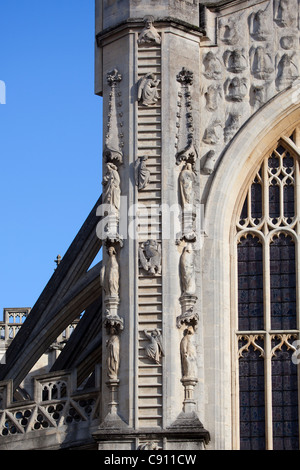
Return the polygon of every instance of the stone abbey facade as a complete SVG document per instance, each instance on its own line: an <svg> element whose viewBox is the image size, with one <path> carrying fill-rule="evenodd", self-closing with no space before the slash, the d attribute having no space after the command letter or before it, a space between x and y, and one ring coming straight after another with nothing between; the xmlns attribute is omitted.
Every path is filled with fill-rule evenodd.
<svg viewBox="0 0 300 470"><path fill-rule="evenodd" d="M300 187L300 113L299 0L96 0L95 93L103 97L103 182L95 206L13 340L6 343L5 359L0 366L0 449L60 449L119 450L154 449L174 450L299 449L299 408L300 248L299 243ZM102 247L103 262L92 263ZM10 327L8 320L0 330L6 332ZM13 327L18 312L12 309ZM61 336L70 327L74 333Z"/></svg>

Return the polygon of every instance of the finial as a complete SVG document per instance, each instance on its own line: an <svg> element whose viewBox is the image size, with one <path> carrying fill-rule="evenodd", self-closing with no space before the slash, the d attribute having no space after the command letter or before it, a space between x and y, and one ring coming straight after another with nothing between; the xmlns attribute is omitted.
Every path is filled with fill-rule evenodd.
<svg viewBox="0 0 300 470"><path fill-rule="evenodd" d="M60 263L62 258L61 255L58 254L56 259L53 261L56 263L57 267L54 269L58 269L56 268L58 267Z"/></svg>

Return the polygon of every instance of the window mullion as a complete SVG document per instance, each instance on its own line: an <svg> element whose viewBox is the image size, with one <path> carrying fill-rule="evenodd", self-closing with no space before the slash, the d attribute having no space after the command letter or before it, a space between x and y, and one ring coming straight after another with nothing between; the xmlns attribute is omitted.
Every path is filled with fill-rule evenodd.
<svg viewBox="0 0 300 470"><path fill-rule="evenodd" d="M242 237L247 238L247 231L261 243L260 257L258 257L257 244L245 242L238 253L237 260L241 259L238 273L235 266L236 285L241 297L238 304L239 321L236 330L243 346L239 352L241 358L238 362L236 356L233 369L239 371L235 377L235 387L236 393L234 402L237 407L234 421L237 425L235 437L238 449L239 429L241 430L240 444L242 448L264 446L267 450L294 447L296 434L295 423L296 399L295 369L283 372L279 369L290 364L286 356L286 349L292 348L285 340L280 357L274 357L274 346L278 348L278 344L272 341L292 333L292 337L300 339L300 249L298 240L300 235L300 180L298 155L294 144L290 156L283 142L264 159L259 173L262 186L262 195L258 194L253 186L249 187L247 199L248 219L243 225L236 225L239 229L243 228ZM260 202L262 196L262 219L252 219L252 204L255 210ZM298 420L300 424L300 365L298 365ZM290 187L285 191L285 183L290 184L293 176L295 188L293 201ZM263 348L259 367L254 351ZM257 386L251 395L251 382L253 371L258 380L252 382ZM262 391L264 385L264 416L261 415L261 405L263 396L258 393ZM263 323L258 322L259 317L262 313L262 298L260 294L263 287ZM295 143L300 150L300 127ZM261 263L258 271L259 261L263 263L263 281L261 284ZM295 258L296 270L289 268L294 261L291 257ZM295 241L295 253L291 246L290 239ZM277 184L280 188L269 188L271 183ZM262 434L264 430L262 423L263 417L265 428L264 442ZM260 340L259 347L256 343L255 334ZM247 412L251 418L247 428ZM294 203L294 215L289 202ZM250 262L247 269L243 266L246 261ZM294 431L291 437L289 425ZM295 303L297 323L295 326ZM293 418L289 416L293 407ZM296 299L293 287L296 286ZM247 350L252 347L251 354ZM236 423L241 419L240 426ZM283 395L285 402L281 403ZM254 409L257 415L251 413Z"/></svg>
<svg viewBox="0 0 300 470"><path fill-rule="evenodd" d="M300 255L299 242L295 239L296 276L296 300L297 318L298 340L300 339L299 335L300 323ZM297 221L295 228L299 240L299 229L300 207L300 177L299 173L300 171L299 166L299 162L297 158L295 158L295 170L294 174L295 182L295 209L296 213ZM300 363L297 367L298 385L298 416L299 428L300 426ZM300 148L300 128L297 128L297 132L295 132L295 141L296 145ZM299 448L300 446L300 428L299 430Z"/></svg>
<svg viewBox="0 0 300 470"><path fill-rule="evenodd" d="M271 344L271 312L270 305L271 307L270 294L270 260L269 241L269 237L265 237L263 253L264 253L264 306L265 328L265 366L265 412L266 434L266 450L273 450L273 439L272 416L272 375L271 352L272 349Z"/></svg>
<svg viewBox="0 0 300 470"><path fill-rule="evenodd" d="M266 332L265 339L265 413L266 435L266 450L273 450L273 436L272 413L272 373L271 352L272 348L271 341L271 335Z"/></svg>
<svg viewBox="0 0 300 470"><path fill-rule="evenodd" d="M263 166L263 205L264 203L263 211L265 223L264 230L263 262L264 296L264 324L266 333L265 334L265 356L264 360L265 362L264 366L265 374L264 373L265 381L265 421L266 443L266 449L272 450L273 446L272 412L272 382L271 357L271 338L270 334L271 326L271 313L270 308L271 304L270 297L270 258L268 230L269 210L269 184L268 163L268 159L265 159Z"/></svg>

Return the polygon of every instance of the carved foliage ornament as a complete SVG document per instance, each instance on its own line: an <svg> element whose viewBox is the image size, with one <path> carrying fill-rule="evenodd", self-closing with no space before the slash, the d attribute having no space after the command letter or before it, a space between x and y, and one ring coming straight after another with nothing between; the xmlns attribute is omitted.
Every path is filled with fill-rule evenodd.
<svg viewBox="0 0 300 470"><path fill-rule="evenodd" d="M192 164L193 168L195 167L195 163L198 155L194 142L194 128L190 87L193 83L193 72L183 67L176 77L177 81L181 84L181 88L178 93L177 110L177 120L176 125L177 129L176 136L176 142L175 146L177 150L176 159L176 164L180 165L182 161L188 162Z"/></svg>
<svg viewBox="0 0 300 470"><path fill-rule="evenodd" d="M111 89L109 96L109 109L107 127L105 138L105 146L103 154L105 162L112 162L118 165L122 163L123 159L123 154L122 150L124 145L123 138L124 137L122 129L123 125L122 117L123 117L122 109L121 92L119 88L119 84L122 80L122 76L116 68L107 73L107 82Z"/></svg>
<svg viewBox="0 0 300 470"><path fill-rule="evenodd" d="M195 329L198 324L199 320L199 316L197 312L194 311L194 307L192 305L190 308L179 316L177 317L176 321L176 325L179 330L183 325L187 326L188 325L192 325L194 329ZM195 302L196 300L198 298L195 298Z"/></svg>
<svg viewBox="0 0 300 470"><path fill-rule="evenodd" d="M183 67L181 71L177 74L176 78L178 82L185 86L194 84L193 83L193 72Z"/></svg>

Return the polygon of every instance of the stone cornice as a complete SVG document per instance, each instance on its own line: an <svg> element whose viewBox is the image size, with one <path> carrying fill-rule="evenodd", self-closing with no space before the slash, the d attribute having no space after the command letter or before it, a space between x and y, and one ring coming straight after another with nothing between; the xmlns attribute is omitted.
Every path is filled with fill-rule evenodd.
<svg viewBox="0 0 300 470"><path fill-rule="evenodd" d="M219 11L223 10L227 8L238 6L242 8L244 7L245 8L250 6L254 6L257 4L263 3L266 0L252 0L251 5L250 4L249 0L205 0L201 2L198 3L200 3L200 7L206 7L213 11Z"/></svg>
<svg viewBox="0 0 300 470"><path fill-rule="evenodd" d="M144 24L143 19L128 18L126 21L121 22L116 25L112 27L107 28L97 34L96 35L96 42L99 48L102 44L102 41L112 35L112 33L118 33L127 29L132 28L141 28ZM204 31L203 29L173 17L164 17L155 19L155 25L161 25L166 24L171 25L186 32L193 33L203 37Z"/></svg>

